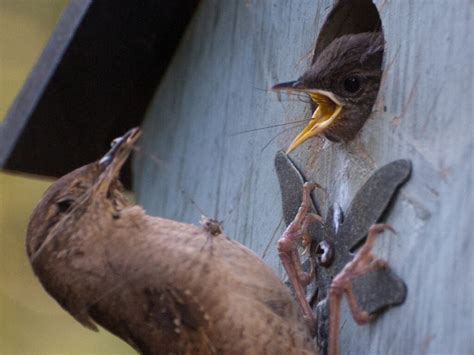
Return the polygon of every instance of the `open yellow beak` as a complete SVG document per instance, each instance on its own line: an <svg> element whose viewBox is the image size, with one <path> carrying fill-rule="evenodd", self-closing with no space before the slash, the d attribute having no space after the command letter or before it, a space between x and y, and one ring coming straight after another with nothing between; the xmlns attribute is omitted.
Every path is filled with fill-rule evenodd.
<svg viewBox="0 0 474 355"><path fill-rule="evenodd" d="M339 115L342 109L342 105L337 100L332 93L320 90L307 92L313 101L318 105L312 116L310 121L306 127L302 130L292 142L287 150L287 155L308 139L322 133L322 132L334 122Z"/></svg>
<svg viewBox="0 0 474 355"><path fill-rule="evenodd" d="M313 101L318 105L308 124L297 136L290 145L286 153L288 154L299 146L308 139L324 132L338 117L342 109L342 103L337 99L333 93L328 91L315 89L309 89L304 86L301 81L297 80L297 81L281 83L274 86L272 89L276 91L284 91L303 92L309 95Z"/></svg>

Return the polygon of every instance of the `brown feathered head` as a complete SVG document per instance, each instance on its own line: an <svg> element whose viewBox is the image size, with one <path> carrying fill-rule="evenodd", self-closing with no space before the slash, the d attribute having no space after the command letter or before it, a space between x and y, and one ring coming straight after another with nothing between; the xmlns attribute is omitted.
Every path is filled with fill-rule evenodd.
<svg viewBox="0 0 474 355"><path fill-rule="evenodd" d="M114 140L111 149L99 160L79 168L62 177L51 185L33 211L28 226L26 244L28 256L33 264L37 256L41 253L41 249L55 237L59 230L63 229L68 224L75 223L84 211L91 206L90 201L102 194L105 200L114 205L126 204L126 201L122 194L122 186L118 179L119 172L131 151L140 134L139 128L134 128L121 137Z"/></svg>
<svg viewBox="0 0 474 355"><path fill-rule="evenodd" d="M307 71L296 81L281 83L274 86L272 90L306 93L317 106L308 125L298 135L292 142L287 151L288 153L292 151L306 140L319 134L324 134L329 139L335 141L350 141L362 127L369 115L376 98L381 80L384 43L383 36L380 32L345 35L334 40L325 48L308 71Z"/></svg>

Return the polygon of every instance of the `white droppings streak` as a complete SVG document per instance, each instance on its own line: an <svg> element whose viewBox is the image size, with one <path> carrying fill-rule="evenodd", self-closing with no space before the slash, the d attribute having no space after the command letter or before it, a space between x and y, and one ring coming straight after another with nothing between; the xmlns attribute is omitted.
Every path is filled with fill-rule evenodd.
<svg viewBox="0 0 474 355"><path fill-rule="evenodd" d="M342 212L339 207L334 207L333 221L333 225L335 228L335 229L336 234L339 230L341 217Z"/></svg>

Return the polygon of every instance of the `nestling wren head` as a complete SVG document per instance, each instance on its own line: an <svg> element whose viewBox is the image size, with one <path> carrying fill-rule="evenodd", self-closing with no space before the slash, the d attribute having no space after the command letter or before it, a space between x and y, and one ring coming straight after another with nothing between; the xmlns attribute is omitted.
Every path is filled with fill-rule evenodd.
<svg viewBox="0 0 474 355"><path fill-rule="evenodd" d="M295 81L277 84L272 89L277 91L300 92L308 94L317 107L309 123L292 142L287 151L289 153L308 139L317 135L323 134L332 141L350 141L362 127L369 115L377 95L382 74L381 66L382 66L384 43L382 32L343 35L335 39L323 50L309 70Z"/></svg>
<svg viewBox="0 0 474 355"><path fill-rule="evenodd" d="M113 213L129 204L122 193L123 189L118 177L121 167L127 159L140 134L139 129L135 128L113 142L110 151L99 160L84 166L73 171L57 180L44 194L42 199L33 211L27 230L26 246L28 255L33 265L36 259L50 242L58 246L58 241L65 241L60 237L72 234L69 229L76 228L82 216L91 210L99 208L103 211Z"/></svg>

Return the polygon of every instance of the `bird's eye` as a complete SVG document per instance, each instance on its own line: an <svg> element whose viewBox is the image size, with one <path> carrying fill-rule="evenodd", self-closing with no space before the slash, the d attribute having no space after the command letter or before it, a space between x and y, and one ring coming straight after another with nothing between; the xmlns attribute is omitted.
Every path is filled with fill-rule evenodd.
<svg viewBox="0 0 474 355"><path fill-rule="evenodd" d="M74 202L75 201L69 198L65 198L57 202L57 204L56 204L60 213L64 213L68 211Z"/></svg>
<svg viewBox="0 0 474 355"><path fill-rule="evenodd" d="M343 84L344 89L349 93L355 93L360 90L361 86L361 81L359 77L357 76L350 76L346 78L345 77Z"/></svg>

